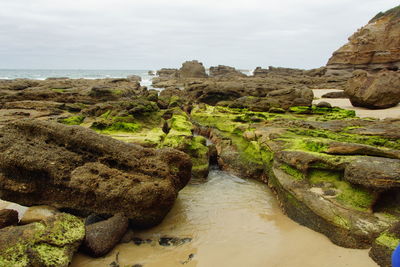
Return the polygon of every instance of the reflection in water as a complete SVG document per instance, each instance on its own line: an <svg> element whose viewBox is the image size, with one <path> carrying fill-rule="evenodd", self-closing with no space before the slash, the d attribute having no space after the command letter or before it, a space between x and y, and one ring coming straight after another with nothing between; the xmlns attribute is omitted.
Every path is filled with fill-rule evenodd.
<svg viewBox="0 0 400 267"><path fill-rule="evenodd" d="M329 267L344 266L359 267L378 266L369 258L366 250L357 250L345 249L334 245L325 237L297 224L282 214L273 195L265 185L254 181L241 179L218 170L212 170L206 183L198 184L190 184L181 191L174 207L161 225L149 230L135 232L135 236L145 240L151 238L152 242L140 245L132 243L119 245L105 257L97 259L93 259L80 254L75 257L72 266L109 266L114 261L111 266L133 266L137 263L147 267L156 266L257 266L281 267L302 266ZM160 246L158 240L162 237L192 238L192 241L176 246Z"/></svg>

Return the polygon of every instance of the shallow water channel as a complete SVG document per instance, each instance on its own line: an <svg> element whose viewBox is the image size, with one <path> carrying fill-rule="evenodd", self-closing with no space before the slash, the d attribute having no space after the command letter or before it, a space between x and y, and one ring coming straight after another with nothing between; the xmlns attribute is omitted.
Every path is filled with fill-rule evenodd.
<svg viewBox="0 0 400 267"><path fill-rule="evenodd" d="M344 266L359 267L377 266L368 256L368 250L355 250L342 248L333 244L324 236L294 222L282 213L274 196L267 186L256 181L244 180L220 170L212 170L207 181L203 183L191 183L182 190L173 208L161 225L149 230L135 232L135 237L148 241L140 246L132 242L119 245L104 258L93 259L81 254L76 255L71 266L135 266L175 266L263 266L296 267L300 266L331 267ZM164 237L170 237L179 238L182 242L169 246L163 246L159 244L159 239Z"/></svg>

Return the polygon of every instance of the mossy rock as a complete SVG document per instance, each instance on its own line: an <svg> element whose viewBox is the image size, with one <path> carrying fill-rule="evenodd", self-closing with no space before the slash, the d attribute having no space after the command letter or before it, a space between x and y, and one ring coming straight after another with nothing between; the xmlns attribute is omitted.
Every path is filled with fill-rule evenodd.
<svg viewBox="0 0 400 267"><path fill-rule="evenodd" d="M400 244L400 221L386 231L382 233L378 236L373 244L372 248L369 253L370 257L382 267L391 267L392 257L393 252Z"/></svg>
<svg viewBox="0 0 400 267"><path fill-rule="evenodd" d="M192 170L192 176L198 178L203 178L207 177L208 173L209 165L209 153L205 138L201 136L193 136L194 125L190 121L188 116L184 113L177 112L175 115L174 113L169 121L168 119L168 124L170 129L168 133L160 146L163 147L170 147L181 150L186 153L191 157L193 165Z"/></svg>
<svg viewBox="0 0 400 267"><path fill-rule="evenodd" d="M62 213L57 215L50 217L43 221L23 226L14 226L5 228L0 231L0 238L2 241L0 245L0 266L55 266L68 266L74 253L79 246L85 235L85 230L83 220L68 214Z"/></svg>
<svg viewBox="0 0 400 267"><path fill-rule="evenodd" d="M59 120L59 122L67 125L78 125L82 124L85 119L85 116L80 115L78 116L73 116L63 119Z"/></svg>

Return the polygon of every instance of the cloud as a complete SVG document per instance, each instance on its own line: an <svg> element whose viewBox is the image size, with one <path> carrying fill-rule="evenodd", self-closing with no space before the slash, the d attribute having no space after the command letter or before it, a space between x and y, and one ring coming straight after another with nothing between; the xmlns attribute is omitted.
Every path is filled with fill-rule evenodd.
<svg viewBox="0 0 400 267"><path fill-rule="evenodd" d="M124 0L87 0L73 1L49 0L17 0L0 2L0 68L90 68L113 69L134 69L159 68L164 66L178 67L183 60L199 59L207 65L226 64L242 68L253 68L257 66L283 66L307 68L317 67L325 64L333 51L340 47L353 32L365 24L377 13L397 5L397 1L387 0L378 1L374 0L288 0L272 1L250 0L197 0L193 1L181 0L150 0L146 1Z"/></svg>

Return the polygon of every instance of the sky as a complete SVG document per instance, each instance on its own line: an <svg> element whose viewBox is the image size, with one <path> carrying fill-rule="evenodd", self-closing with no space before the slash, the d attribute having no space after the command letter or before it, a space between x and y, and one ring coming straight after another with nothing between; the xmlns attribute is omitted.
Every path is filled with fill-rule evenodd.
<svg viewBox="0 0 400 267"><path fill-rule="evenodd" d="M278 66L310 69L325 65L332 53L347 42L347 38L379 12L399 5L398 0L282 0L275 1L261 0L74 0L0 0L0 68L69 69L156 69L163 67L179 67L183 61L195 59L203 62L205 66L228 65L244 69L253 69L258 66Z"/></svg>

